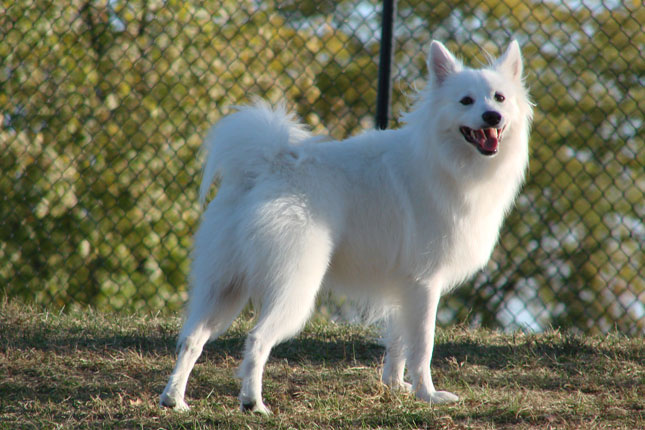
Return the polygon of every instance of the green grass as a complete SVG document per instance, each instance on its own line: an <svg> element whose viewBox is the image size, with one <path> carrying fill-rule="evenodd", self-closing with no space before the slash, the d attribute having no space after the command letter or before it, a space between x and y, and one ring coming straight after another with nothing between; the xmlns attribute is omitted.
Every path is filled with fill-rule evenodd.
<svg viewBox="0 0 645 430"><path fill-rule="evenodd" d="M364 428L441 429L645 429L645 340L617 335L586 337L553 331L545 334L503 334L492 331L452 327L439 330L432 369L436 387L458 393L462 401L449 406L431 406L417 401L410 395L391 392L378 382L383 350L373 329L316 320L308 325L300 336L275 348L265 370L265 401L274 413L270 418L238 412L237 394L240 382L234 377L249 320L238 321L224 337L208 345L194 370L188 385L187 400L193 409L185 414L157 408L158 399L174 363L174 350L180 319L155 316L120 316L93 312L51 313L6 301L0 304L0 428L59 428L160 429L255 428L358 429Z"/></svg>

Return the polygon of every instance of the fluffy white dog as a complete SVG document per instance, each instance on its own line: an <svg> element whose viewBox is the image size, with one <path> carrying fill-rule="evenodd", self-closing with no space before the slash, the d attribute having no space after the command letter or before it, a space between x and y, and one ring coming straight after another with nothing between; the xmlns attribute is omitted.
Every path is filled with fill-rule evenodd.
<svg viewBox="0 0 645 430"><path fill-rule="evenodd" d="M206 139L207 158L200 193L203 202L213 181L220 179L217 197L208 205L195 239L192 272L192 287L187 315L178 343L178 360L161 398L161 406L187 410L184 398L188 377L205 343L224 332L250 299L262 305L256 325L247 337L244 358L239 373L243 383L239 397L242 410L268 413L261 394L263 368L274 345L298 333L312 312L317 294L324 288L387 307L388 332L382 381L390 387L411 390L418 398L432 403L457 402L457 395L435 389L430 370L439 297L485 266L499 235L500 226L522 183L527 166L529 128L532 110L522 78L522 58L517 42L512 42L504 54L487 67L477 70L464 67L439 41L430 45L429 66L431 78L411 112L402 117L406 125L397 130L369 131L341 142L316 140L282 108L272 109L262 103L243 108L218 122ZM403 381L406 365L410 383Z"/></svg>

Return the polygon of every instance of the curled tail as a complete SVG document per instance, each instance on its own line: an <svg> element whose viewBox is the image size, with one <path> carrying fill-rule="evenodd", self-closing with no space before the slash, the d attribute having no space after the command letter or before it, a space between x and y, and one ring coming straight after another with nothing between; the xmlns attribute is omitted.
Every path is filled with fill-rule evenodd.
<svg viewBox="0 0 645 430"><path fill-rule="evenodd" d="M241 107L236 112L221 119L209 132L203 144L203 150L206 156L199 196L200 202L204 203L210 186L218 179L237 181L242 181L246 178L256 176L276 154L290 145L296 144L308 138L309 134L301 124L295 121L294 115L287 113L283 105L273 108L264 102L258 101L254 105Z"/></svg>

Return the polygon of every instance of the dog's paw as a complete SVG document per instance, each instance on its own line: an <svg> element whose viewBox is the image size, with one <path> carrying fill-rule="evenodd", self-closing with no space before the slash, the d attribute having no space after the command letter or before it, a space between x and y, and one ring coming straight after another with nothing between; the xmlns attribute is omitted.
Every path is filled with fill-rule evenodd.
<svg viewBox="0 0 645 430"><path fill-rule="evenodd" d="M416 391L415 394L418 399L432 404L444 404L453 403L459 401L459 397L452 393L446 391L426 390L422 389Z"/></svg>
<svg viewBox="0 0 645 430"><path fill-rule="evenodd" d="M187 403L182 399L176 399L166 395L162 395L160 401L160 407L172 409L176 411L187 411L190 409Z"/></svg>
<svg viewBox="0 0 645 430"><path fill-rule="evenodd" d="M430 396L430 402L433 404L444 404L458 402L460 397L452 393L445 391L433 391Z"/></svg>
<svg viewBox="0 0 645 430"><path fill-rule="evenodd" d="M240 410L243 412L258 413L262 415L270 415L273 413L260 401L240 401Z"/></svg>

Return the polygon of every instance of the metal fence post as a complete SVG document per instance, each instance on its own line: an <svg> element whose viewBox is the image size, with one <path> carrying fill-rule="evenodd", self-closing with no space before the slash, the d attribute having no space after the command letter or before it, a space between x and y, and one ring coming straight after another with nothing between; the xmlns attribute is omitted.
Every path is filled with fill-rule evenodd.
<svg viewBox="0 0 645 430"><path fill-rule="evenodd" d="M377 109L375 122L378 129L387 129L390 111L391 87L391 66L393 58L393 52L394 38L393 29L394 17L396 9L396 0L383 0L381 31L380 55L378 75Z"/></svg>

